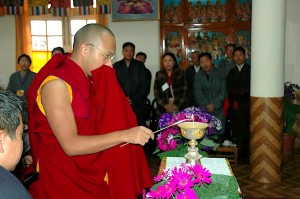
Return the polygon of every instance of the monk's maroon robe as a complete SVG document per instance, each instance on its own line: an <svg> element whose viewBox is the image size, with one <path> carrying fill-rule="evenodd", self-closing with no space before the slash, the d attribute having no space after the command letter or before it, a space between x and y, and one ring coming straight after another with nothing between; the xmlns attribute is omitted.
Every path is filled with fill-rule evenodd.
<svg viewBox="0 0 300 199"><path fill-rule="evenodd" d="M149 187L153 184L152 179L146 159L141 146L128 144L124 147L117 146L96 154L69 157L64 152L55 137L48 123L47 119L39 109L36 103L37 91L44 79L50 75L57 76L71 85L73 98L72 105L79 135L90 135L103 134L118 130L123 130L131 127L136 126L136 119L133 112L117 82L114 69L105 66L93 71L93 77L94 85L92 86L90 79L86 77L81 68L68 57L58 54L51 59L42 69L37 75L30 88L28 93L29 109L29 127L31 146L35 164L38 162L40 175L36 187L34 198L106 198L117 199L121 198L128 199L136 198L137 194L142 192L143 188ZM105 174L108 174L108 187L104 180ZM89 93L93 89L93 96Z"/></svg>
<svg viewBox="0 0 300 199"><path fill-rule="evenodd" d="M110 197L116 199L122 198L123 199L136 199L138 193L142 193L143 188L150 187L153 185L152 177L143 149L141 145L128 144L123 147L117 146L103 151L104 155L108 174ZM115 69L105 65L91 72L92 73L93 83L95 94L94 98L100 113L96 116L98 116L97 122L99 122L99 132L103 134L119 130L124 130L132 127L137 126L137 119L127 99L118 83Z"/></svg>
<svg viewBox="0 0 300 199"><path fill-rule="evenodd" d="M102 153L97 153L88 155L74 156L71 157L66 155L55 137L48 123L47 119L38 107L36 102L37 92L40 85L45 78L50 75L57 76L71 85L73 98L72 105L79 135L94 135L99 134L94 121L97 109L92 107L90 92L91 88L91 83L79 66L66 56L59 55L53 57L43 68L37 75L30 88L28 93L29 109L29 132L33 156L35 163L38 161L39 169L39 178L36 186L37 194L33 197L38 198L108 198L108 189L107 185L104 181L106 170Z"/></svg>

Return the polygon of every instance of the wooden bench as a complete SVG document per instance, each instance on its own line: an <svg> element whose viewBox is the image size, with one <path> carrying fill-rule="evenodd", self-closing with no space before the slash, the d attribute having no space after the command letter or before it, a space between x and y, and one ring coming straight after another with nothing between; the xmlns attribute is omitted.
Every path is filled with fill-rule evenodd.
<svg viewBox="0 0 300 199"><path fill-rule="evenodd" d="M238 162L238 148L234 147L230 147L220 146L216 149L218 150L213 152L209 155L212 157L223 158L227 158L230 163L236 166Z"/></svg>

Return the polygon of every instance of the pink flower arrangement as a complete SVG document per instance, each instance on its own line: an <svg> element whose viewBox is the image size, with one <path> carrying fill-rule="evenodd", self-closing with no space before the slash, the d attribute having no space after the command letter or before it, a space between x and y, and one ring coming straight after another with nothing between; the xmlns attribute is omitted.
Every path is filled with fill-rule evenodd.
<svg viewBox="0 0 300 199"><path fill-rule="evenodd" d="M165 198L168 199L172 198L181 199L196 199L198 198L196 190L202 185L208 185L212 182L211 177L211 172L204 167L198 164L190 165L182 164L179 168L175 167L173 169L169 169L164 171L153 179L158 184L150 189L150 191L143 197L154 199L161 199Z"/></svg>

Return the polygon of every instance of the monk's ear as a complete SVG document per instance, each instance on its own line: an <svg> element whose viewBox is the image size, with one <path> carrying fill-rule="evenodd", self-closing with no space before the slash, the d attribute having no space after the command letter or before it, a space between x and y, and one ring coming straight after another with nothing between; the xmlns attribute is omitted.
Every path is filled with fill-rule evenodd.
<svg viewBox="0 0 300 199"><path fill-rule="evenodd" d="M89 50L88 45L84 44L81 44L80 47L80 55L85 58L85 56L86 58L89 52Z"/></svg>

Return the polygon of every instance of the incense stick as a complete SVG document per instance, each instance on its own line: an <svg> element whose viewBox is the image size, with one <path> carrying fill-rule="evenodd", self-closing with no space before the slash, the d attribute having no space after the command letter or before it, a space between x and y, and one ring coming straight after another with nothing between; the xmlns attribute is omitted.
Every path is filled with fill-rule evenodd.
<svg viewBox="0 0 300 199"><path fill-rule="evenodd" d="M166 129L181 123L184 122L193 120L191 119L184 119L179 121L178 121L170 125L164 127L160 129L153 132L154 134ZM130 143L126 143L119 146L122 147L123 147L127 145L128 144Z"/></svg>

